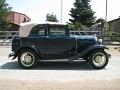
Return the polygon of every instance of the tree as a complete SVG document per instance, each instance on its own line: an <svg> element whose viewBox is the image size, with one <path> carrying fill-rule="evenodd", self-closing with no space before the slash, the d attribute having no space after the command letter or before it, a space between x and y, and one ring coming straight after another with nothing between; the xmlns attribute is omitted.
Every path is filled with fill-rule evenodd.
<svg viewBox="0 0 120 90"><path fill-rule="evenodd" d="M46 21L55 22L59 22L55 14L51 13L53 14L47 14L46 17Z"/></svg>
<svg viewBox="0 0 120 90"><path fill-rule="evenodd" d="M73 24L78 23L86 26L89 27L94 24L95 20L94 13L96 13L92 11L90 3L90 0L75 0L74 5L73 3L74 7L75 8L71 8L70 13L69 15L73 18L71 19L68 20Z"/></svg>
<svg viewBox="0 0 120 90"><path fill-rule="evenodd" d="M6 2L6 0L0 0L0 29L2 30L6 30L7 29L9 25L9 20L8 22L7 17L10 11L11 11L11 6L10 8Z"/></svg>
<svg viewBox="0 0 120 90"><path fill-rule="evenodd" d="M72 24L70 23L68 24L69 28L69 29L74 30L75 30L88 31L89 30L87 26L86 28L86 26L81 24L82 23L76 23Z"/></svg>
<svg viewBox="0 0 120 90"><path fill-rule="evenodd" d="M99 30L100 30L102 35L108 34L112 33L111 27L103 18L98 18L100 19L96 20L96 23ZM106 23L107 25L107 31L106 28Z"/></svg>
<svg viewBox="0 0 120 90"><path fill-rule="evenodd" d="M98 28L101 32L102 35L104 35L105 31L105 27L106 21L102 18L100 18L96 20L96 23Z"/></svg>
<svg viewBox="0 0 120 90"><path fill-rule="evenodd" d="M99 26L101 27L105 27L106 21L102 18L100 18L96 20L96 23L101 25Z"/></svg>

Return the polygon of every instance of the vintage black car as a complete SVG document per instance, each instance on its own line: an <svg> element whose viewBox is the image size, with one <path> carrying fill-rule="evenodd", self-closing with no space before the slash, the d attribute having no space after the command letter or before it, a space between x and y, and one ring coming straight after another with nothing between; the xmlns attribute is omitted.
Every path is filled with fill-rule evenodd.
<svg viewBox="0 0 120 90"><path fill-rule="evenodd" d="M14 60L17 56L18 57L18 61L21 66L27 69L29 69L35 67L40 60L58 60L66 59L69 61L73 61L78 59L82 59L85 60L90 63L93 67L97 69L101 69L105 67L108 63L109 59L109 55L103 50L108 49L106 46L102 45L102 41L98 39L97 38L95 35L91 36L87 35L70 35L69 31L68 26L64 24L48 23L43 24L35 23L24 23L26 24L21 24L21 26L19 32L19 37L15 37L12 41L12 51L14 52L9 55L11 57L12 55Z"/></svg>

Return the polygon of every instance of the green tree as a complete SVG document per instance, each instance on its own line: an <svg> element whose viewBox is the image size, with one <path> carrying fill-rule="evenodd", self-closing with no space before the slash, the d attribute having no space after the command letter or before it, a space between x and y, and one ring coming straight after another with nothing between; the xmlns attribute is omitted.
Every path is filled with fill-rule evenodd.
<svg viewBox="0 0 120 90"><path fill-rule="evenodd" d="M100 19L97 19L96 23L97 23L99 27L104 28L106 23L106 21L102 18L98 18Z"/></svg>
<svg viewBox="0 0 120 90"><path fill-rule="evenodd" d="M101 30L101 35L104 35L105 33L105 27L106 21L102 18L100 18L96 20L97 27L100 32Z"/></svg>
<svg viewBox="0 0 120 90"><path fill-rule="evenodd" d="M69 15L73 18L68 20L71 22L72 22L72 24L78 23L86 26L89 27L94 24L95 20L94 13L96 12L93 12L92 8L91 10L90 0L75 0L74 5L73 3L74 7L75 8L71 8L70 13Z"/></svg>
<svg viewBox="0 0 120 90"><path fill-rule="evenodd" d="M8 22L7 17L10 11L11 11L11 6L10 8L6 2L6 0L0 0L0 30L6 30L7 29L9 25L9 20Z"/></svg>
<svg viewBox="0 0 120 90"><path fill-rule="evenodd" d="M69 23L68 25L71 30L75 30L88 31L89 30L87 26L86 28L86 26L81 24L82 23L75 23L73 24Z"/></svg>
<svg viewBox="0 0 120 90"><path fill-rule="evenodd" d="M47 14L46 17L46 21L53 22L59 22L55 14L51 13L53 14Z"/></svg>

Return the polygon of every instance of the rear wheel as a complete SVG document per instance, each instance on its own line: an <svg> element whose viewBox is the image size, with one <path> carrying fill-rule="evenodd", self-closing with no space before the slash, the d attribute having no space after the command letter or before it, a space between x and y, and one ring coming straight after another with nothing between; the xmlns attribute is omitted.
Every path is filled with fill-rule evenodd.
<svg viewBox="0 0 120 90"><path fill-rule="evenodd" d="M101 69L105 67L108 63L108 56L106 52L104 51L99 51L101 50L93 52L91 56L90 57L90 62L94 68L99 69Z"/></svg>
<svg viewBox="0 0 120 90"><path fill-rule="evenodd" d="M37 54L33 51L28 49L24 49L26 50L22 50L19 54L18 57L18 61L22 67L28 69L33 68L37 65L38 61Z"/></svg>

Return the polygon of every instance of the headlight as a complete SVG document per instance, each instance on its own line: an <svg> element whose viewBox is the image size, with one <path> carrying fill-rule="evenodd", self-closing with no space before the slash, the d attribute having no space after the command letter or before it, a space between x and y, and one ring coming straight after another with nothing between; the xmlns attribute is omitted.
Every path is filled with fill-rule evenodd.
<svg viewBox="0 0 120 90"><path fill-rule="evenodd" d="M101 44L102 44L102 39L98 39L98 43Z"/></svg>
<svg viewBox="0 0 120 90"><path fill-rule="evenodd" d="M94 35L95 41L97 41L97 37L95 33Z"/></svg>

